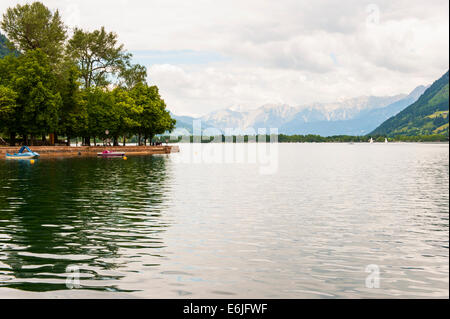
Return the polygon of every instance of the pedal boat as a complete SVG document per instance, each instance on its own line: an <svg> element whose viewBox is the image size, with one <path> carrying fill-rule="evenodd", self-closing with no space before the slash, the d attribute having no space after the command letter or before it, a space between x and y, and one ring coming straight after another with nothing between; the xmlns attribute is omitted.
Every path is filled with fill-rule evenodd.
<svg viewBox="0 0 450 319"><path fill-rule="evenodd" d="M31 159L36 158L40 156L41 155L37 153L30 150L32 149L28 148L30 147L24 146L18 151L20 152L13 154L6 153L6 159Z"/></svg>
<svg viewBox="0 0 450 319"><path fill-rule="evenodd" d="M105 150L105 151L97 153L97 156L105 157L109 158L118 157L123 157L125 156L125 152L115 152L107 150Z"/></svg>

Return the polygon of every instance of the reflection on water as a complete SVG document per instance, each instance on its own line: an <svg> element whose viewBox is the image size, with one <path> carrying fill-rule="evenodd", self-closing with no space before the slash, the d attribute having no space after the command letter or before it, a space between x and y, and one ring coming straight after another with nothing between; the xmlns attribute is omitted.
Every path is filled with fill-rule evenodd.
<svg viewBox="0 0 450 319"><path fill-rule="evenodd" d="M1 245L0 262L0 284L4 286L33 291L65 289L66 267L75 263L80 269L82 286L87 289L120 290L115 282L135 270L133 264L142 262L144 256L148 267L158 266L160 256L158 251L164 244L161 235L169 225L162 213L165 207L164 201L168 190L164 157L132 157L128 161L91 158L81 158L57 160L43 159L32 165L27 161L1 163L0 176L0 241Z"/></svg>
<svg viewBox="0 0 450 319"><path fill-rule="evenodd" d="M260 175L258 164L235 164L184 163L176 159L180 154L108 160L94 158L40 159L33 166L26 162L0 162L0 295L27 296L32 292L42 295L94 297L100 296L173 297L313 298L404 297L448 297L449 269L449 163L448 144L281 144L279 148L279 169L274 175ZM70 291L65 285L68 265L79 266L81 288ZM380 270L380 289L365 286L367 265L377 265ZM181 145L181 152L189 152L193 145ZM220 147L216 145L204 145L208 148Z"/></svg>

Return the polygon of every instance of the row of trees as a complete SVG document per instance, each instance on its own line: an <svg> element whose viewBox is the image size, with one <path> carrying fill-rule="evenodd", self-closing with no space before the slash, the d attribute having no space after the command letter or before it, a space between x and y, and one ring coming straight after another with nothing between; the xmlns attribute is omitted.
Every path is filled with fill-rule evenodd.
<svg viewBox="0 0 450 319"><path fill-rule="evenodd" d="M13 52L0 60L0 132L9 137L10 144L14 146L18 135L26 144L40 136L45 143L47 135L53 134L67 137L67 142L76 137L82 137L85 145L90 145L92 139L111 137L117 146L120 135L127 138L137 134L139 143L174 128L176 122L170 116L156 86L149 86L146 82L147 73L145 67L131 62L132 56L124 50L123 45L118 44L117 35L102 28L91 32L75 28L70 38L58 11L52 12L40 2L8 8L4 15L0 25L6 34L10 51Z"/></svg>
<svg viewBox="0 0 450 319"><path fill-rule="evenodd" d="M448 142L448 136L439 134L431 135L405 136L401 135L393 137L389 137L377 135L369 136L370 135L360 136L340 135L334 136L306 135L289 135L279 134L276 139L280 143L361 143L366 143L370 140L371 136L375 142L384 143L386 138L387 138L389 142ZM187 136L179 136L175 138L169 135L163 135L159 138L162 140L167 140L171 143L189 142L191 143L200 141L202 143L218 142L229 143L243 143L259 141L260 137L258 136L250 136L246 135L242 136L226 136L222 135L218 137L208 136L195 136L191 135ZM271 135L265 135L265 139L267 143L271 142ZM276 138L272 136L272 142Z"/></svg>
<svg viewBox="0 0 450 319"><path fill-rule="evenodd" d="M278 136L279 142L318 142L316 143L325 142L353 142L357 143L362 142L367 142L371 137L376 142L384 142L386 138L390 142L440 142L448 141L448 136L436 134L432 135L405 136L399 135L400 136L389 137L385 135L376 135L354 136L345 135L329 136L325 137L317 135L284 135L282 134Z"/></svg>

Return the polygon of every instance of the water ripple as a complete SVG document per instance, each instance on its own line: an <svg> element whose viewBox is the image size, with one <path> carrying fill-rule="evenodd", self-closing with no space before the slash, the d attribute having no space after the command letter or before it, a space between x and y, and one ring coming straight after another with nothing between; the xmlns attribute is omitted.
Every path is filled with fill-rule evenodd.
<svg viewBox="0 0 450 319"><path fill-rule="evenodd" d="M275 175L260 175L256 164L188 164L173 160L178 155L131 157L126 161L91 158L41 159L34 164L0 160L0 295L27 296L32 292L42 296L73 296L80 297L122 296L182 298L218 297L223 298L275 298L448 297L449 269L449 158L448 145L428 144L349 145L339 144L281 144L279 148L279 169ZM379 265L381 288L371 289L365 286L367 265ZM81 287L71 291L66 287L69 266L79 267ZM192 145L182 145L182 152L189 152Z"/></svg>

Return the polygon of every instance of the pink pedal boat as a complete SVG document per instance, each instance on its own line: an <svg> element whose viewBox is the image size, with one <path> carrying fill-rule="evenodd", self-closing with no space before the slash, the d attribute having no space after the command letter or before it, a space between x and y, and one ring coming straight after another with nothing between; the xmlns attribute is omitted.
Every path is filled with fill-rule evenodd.
<svg viewBox="0 0 450 319"><path fill-rule="evenodd" d="M97 153L97 156L106 157L110 158L111 157L123 157L125 156L125 152L115 152L107 150L105 150L105 151Z"/></svg>

